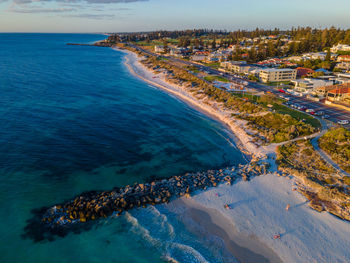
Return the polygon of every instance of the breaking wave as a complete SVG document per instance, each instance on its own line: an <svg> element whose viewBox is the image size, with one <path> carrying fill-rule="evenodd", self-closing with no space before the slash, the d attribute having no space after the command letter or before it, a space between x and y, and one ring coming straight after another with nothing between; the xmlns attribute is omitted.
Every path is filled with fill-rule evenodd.
<svg viewBox="0 0 350 263"><path fill-rule="evenodd" d="M129 212L125 213L125 219L130 225L130 231L141 238L143 240L150 246L160 252L162 259L172 263L182 262L201 263L209 263L201 253L189 244L184 244L180 234L177 235L173 225L169 221L167 216L159 211L156 207L151 206L143 211L138 211L135 216Z"/></svg>

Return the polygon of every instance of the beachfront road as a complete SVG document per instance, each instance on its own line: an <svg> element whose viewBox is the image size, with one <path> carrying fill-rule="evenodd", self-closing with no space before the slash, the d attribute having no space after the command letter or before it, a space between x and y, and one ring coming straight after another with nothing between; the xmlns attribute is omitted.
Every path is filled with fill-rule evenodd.
<svg viewBox="0 0 350 263"><path fill-rule="evenodd" d="M350 130L350 112L339 108L328 105L315 101L310 100L304 97L295 96L291 94L283 93L283 96L289 98L289 102L293 104L298 104L305 107L309 109L313 109L315 112L322 111L324 112L324 115L329 115L328 120L336 123L341 120L348 120L349 124L343 126ZM169 56L160 56L172 61L199 68L200 70L205 71L212 74L220 75L232 81L245 81L248 83L248 87L261 91L270 92L276 95L282 95L276 87L267 86L260 83L253 82L235 75L229 73L225 73L221 71L196 63L176 58ZM129 43L129 45L152 56L159 56L159 55L150 51Z"/></svg>

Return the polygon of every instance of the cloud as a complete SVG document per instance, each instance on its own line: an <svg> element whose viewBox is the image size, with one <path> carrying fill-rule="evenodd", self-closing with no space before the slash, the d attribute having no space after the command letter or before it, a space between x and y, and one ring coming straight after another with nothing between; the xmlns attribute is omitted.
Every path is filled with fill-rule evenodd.
<svg viewBox="0 0 350 263"><path fill-rule="evenodd" d="M72 8L26 8L22 8L14 7L10 9L11 12L18 13L62 13L76 11L76 9Z"/></svg>
<svg viewBox="0 0 350 263"><path fill-rule="evenodd" d="M52 2L69 4L70 3L74 4L76 3L83 2L93 4L109 4L128 3L141 2L150 1L148 0L14 0L12 1L16 4L25 4L43 2Z"/></svg>
<svg viewBox="0 0 350 263"><path fill-rule="evenodd" d="M112 19L116 17L115 15L103 14L74 14L70 15L64 15L64 17L77 18L93 19L100 20Z"/></svg>
<svg viewBox="0 0 350 263"><path fill-rule="evenodd" d="M128 11L133 10L127 7L117 7L112 4L128 3L150 1L148 0L11 0L13 1L9 8L5 11L16 13L31 14L29 13L38 14L47 14L62 13L64 17L71 17L91 19L112 19L116 17L114 14L110 14L110 12Z"/></svg>

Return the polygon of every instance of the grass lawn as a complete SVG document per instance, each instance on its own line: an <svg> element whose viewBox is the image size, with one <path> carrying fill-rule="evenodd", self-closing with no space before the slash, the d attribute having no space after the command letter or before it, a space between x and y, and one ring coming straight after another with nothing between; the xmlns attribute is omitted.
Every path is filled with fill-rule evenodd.
<svg viewBox="0 0 350 263"><path fill-rule="evenodd" d="M220 62L214 62L212 63L206 63L203 65L217 69L220 67Z"/></svg>
<svg viewBox="0 0 350 263"><path fill-rule="evenodd" d="M278 104L274 104L273 109L276 110L277 113L284 114L288 114L298 120L305 120L305 123L309 123L311 125L316 128L320 128L321 126L320 122L315 118L305 113L295 110L283 105Z"/></svg>
<svg viewBox="0 0 350 263"><path fill-rule="evenodd" d="M214 75L211 75L204 77L204 79L210 82L217 81L225 82L229 82L229 80L221 76Z"/></svg>
<svg viewBox="0 0 350 263"><path fill-rule="evenodd" d="M247 98L251 101L254 102L258 102L260 97L260 96L249 94L251 93L243 92L245 93L241 92L232 92L231 94L234 96L242 98L245 97L243 98Z"/></svg>

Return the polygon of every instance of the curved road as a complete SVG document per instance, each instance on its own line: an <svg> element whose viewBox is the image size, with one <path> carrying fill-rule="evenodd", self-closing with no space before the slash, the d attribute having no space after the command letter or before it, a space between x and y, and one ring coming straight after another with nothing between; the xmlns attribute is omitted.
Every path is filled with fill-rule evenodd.
<svg viewBox="0 0 350 263"><path fill-rule="evenodd" d="M305 98L297 97L293 95L289 94L283 94L288 97L289 97L291 101L295 102L313 109L320 110L324 111L326 114L331 116L330 118L334 123L341 119L346 119L350 120L350 116L349 112L344 110L328 106L319 102L311 101ZM328 126L325 120L318 118L320 120L322 127L320 132L306 137L308 139L312 138L310 141L314 148L321 156L325 161L341 174L345 176L350 176L350 174L346 172L342 169L331 159L327 153L326 153L319 147L318 140L328 129ZM232 81L233 80L243 80L228 73L223 73L217 70L203 65L199 65L190 61L186 61L169 56L166 58L176 62L180 62L189 65L195 66L204 69L213 74L220 74ZM277 95L281 94L276 90L268 86L246 80L251 88L264 91L269 91ZM143 52L153 56L158 56L158 55L150 51L144 49L136 45L129 43L127 43L131 46ZM348 125L344 125L345 128L349 128L350 124ZM297 138L291 141L300 140L302 138Z"/></svg>

